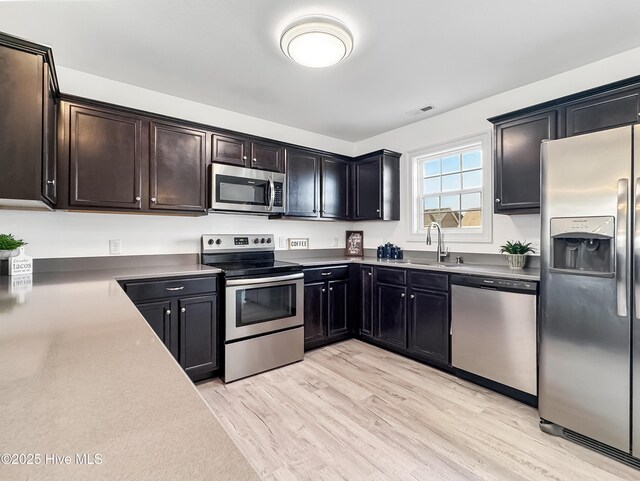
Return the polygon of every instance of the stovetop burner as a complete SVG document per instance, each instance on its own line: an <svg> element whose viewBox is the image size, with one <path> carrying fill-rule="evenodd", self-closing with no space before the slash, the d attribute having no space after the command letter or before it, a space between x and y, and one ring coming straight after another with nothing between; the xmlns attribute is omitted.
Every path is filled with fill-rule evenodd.
<svg viewBox="0 0 640 481"><path fill-rule="evenodd" d="M227 278L238 278L270 275L302 271L302 266L294 263L275 260L275 249L273 235L224 235L203 235L201 244L202 248L202 264L214 267L220 268Z"/></svg>

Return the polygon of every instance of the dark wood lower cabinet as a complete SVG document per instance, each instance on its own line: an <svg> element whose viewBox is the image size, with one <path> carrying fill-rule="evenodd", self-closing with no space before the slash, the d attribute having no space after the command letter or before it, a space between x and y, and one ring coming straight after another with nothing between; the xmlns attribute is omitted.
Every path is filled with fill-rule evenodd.
<svg viewBox="0 0 640 481"><path fill-rule="evenodd" d="M124 289L135 305L157 335L192 380L197 381L213 376L220 367L219 310L218 296L215 292L217 284L216 278L211 276L207 277L196 277L127 281L120 282ZM178 291L169 291L177 287L183 287ZM184 293L172 296L170 292Z"/></svg>
<svg viewBox="0 0 640 481"><path fill-rule="evenodd" d="M325 282L305 284L304 291L304 336L305 346L310 346L316 343L321 342L325 339L327 335L325 321L326 317L325 308L325 293L326 291Z"/></svg>
<svg viewBox="0 0 640 481"><path fill-rule="evenodd" d="M179 318L179 354L178 359L180 364L188 375L193 378L205 375L215 370L218 366L217 331L217 296L213 294L177 300L180 309Z"/></svg>
<svg viewBox="0 0 640 481"><path fill-rule="evenodd" d="M427 361L432 361L448 365L449 357L449 297L447 292L438 292L420 289L411 289L409 297L409 341L408 350L415 356Z"/></svg>
<svg viewBox="0 0 640 481"><path fill-rule="evenodd" d="M314 268L305 270L309 282L305 283L305 303L304 336L305 350L316 348L352 336L349 327L349 288L348 269L333 267L324 268ZM327 280L318 280L322 278Z"/></svg>
<svg viewBox="0 0 640 481"><path fill-rule="evenodd" d="M374 334L374 338L382 342L401 348L407 348L407 318L406 311L407 287L383 284L378 283L375 290L376 300L376 309L375 318L376 322Z"/></svg>
<svg viewBox="0 0 640 481"><path fill-rule="evenodd" d="M331 281L327 284L329 289L328 296L328 336L332 336L347 333L348 329L347 321L348 321L348 280L338 280L336 281Z"/></svg>
<svg viewBox="0 0 640 481"><path fill-rule="evenodd" d="M170 337L171 311L171 300L169 299L156 301L135 303L136 306L156 334L169 350L171 348Z"/></svg>

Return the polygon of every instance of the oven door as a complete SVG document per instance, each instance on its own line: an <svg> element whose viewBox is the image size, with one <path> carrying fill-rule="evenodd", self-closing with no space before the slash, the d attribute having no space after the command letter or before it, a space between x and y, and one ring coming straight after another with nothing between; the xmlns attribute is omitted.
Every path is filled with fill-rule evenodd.
<svg viewBox="0 0 640 481"><path fill-rule="evenodd" d="M217 164L212 164L211 191L211 209L218 210L249 212L268 214L284 212L283 200L284 192L284 174Z"/></svg>
<svg viewBox="0 0 640 481"><path fill-rule="evenodd" d="M225 341L242 339L248 337L303 325L304 301L304 292L303 273L297 273L279 276L249 279L231 279L226 281L225 298Z"/></svg>

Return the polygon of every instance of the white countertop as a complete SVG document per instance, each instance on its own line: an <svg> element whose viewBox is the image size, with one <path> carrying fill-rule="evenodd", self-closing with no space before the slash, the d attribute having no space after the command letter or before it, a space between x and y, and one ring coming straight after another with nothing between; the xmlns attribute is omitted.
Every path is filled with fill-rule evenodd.
<svg viewBox="0 0 640 481"><path fill-rule="evenodd" d="M0 276L0 446L0 454L40 454L40 465L0 465L0 479L23 480L239 480L258 480L257 475L223 429L192 383L117 283L116 279L216 274L220 270L198 265L185 266L35 274L30 292L24 293L21 304L11 292L11 278ZM100 455L101 464L87 465L76 464L75 454ZM54 464L51 455L71 457L70 464Z"/></svg>

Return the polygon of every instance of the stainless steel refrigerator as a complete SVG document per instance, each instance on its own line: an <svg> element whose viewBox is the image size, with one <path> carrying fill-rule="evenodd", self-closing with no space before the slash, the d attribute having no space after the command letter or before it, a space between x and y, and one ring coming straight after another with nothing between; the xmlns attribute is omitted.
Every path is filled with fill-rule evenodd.
<svg viewBox="0 0 640 481"><path fill-rule="evenodd" d="M630 126L542 143L541 271L539 377L539 407L542 430L579 442L640 467L640 394L640 126Z"/></svg>

